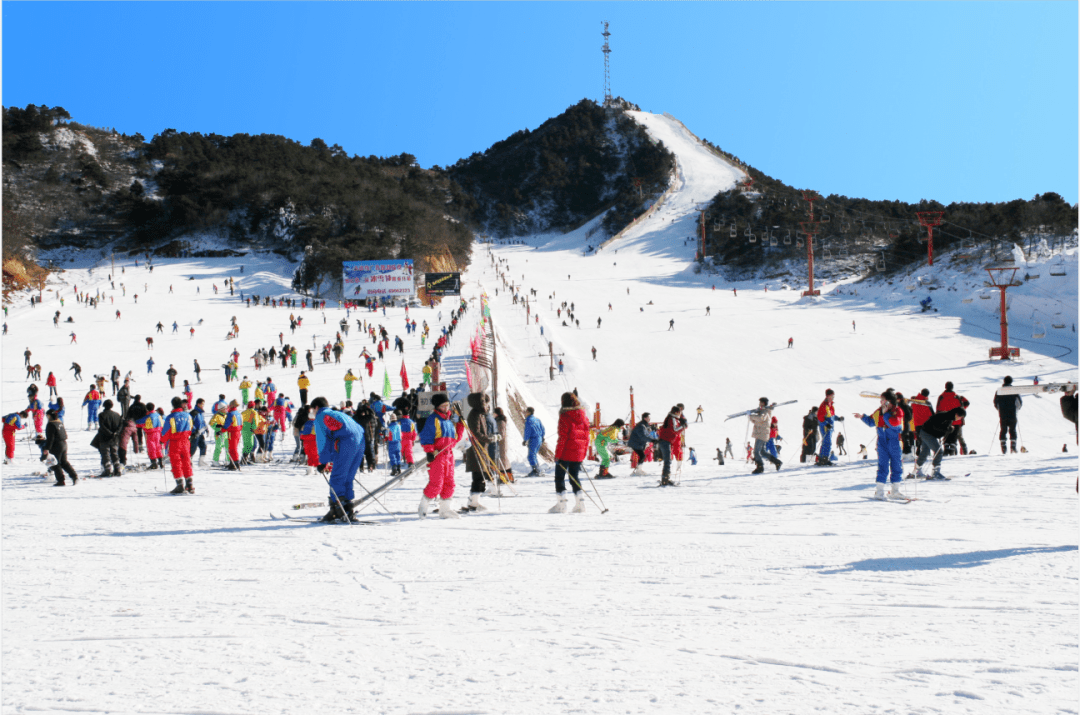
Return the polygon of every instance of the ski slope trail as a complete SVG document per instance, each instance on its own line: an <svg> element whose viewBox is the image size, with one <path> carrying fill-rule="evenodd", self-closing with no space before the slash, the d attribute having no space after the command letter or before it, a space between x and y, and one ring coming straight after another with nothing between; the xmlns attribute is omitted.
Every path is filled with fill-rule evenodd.
<svg viewBox="0 0 1080 715"><path fill-rule="evenodd" d="M245 296L287 296L294 265L270 253L227 259L158 259L152 272L126 258L113 269L86 260L53 277L36 308L22 294L5 315L9 330L0 343L3 415L26 406L23 350L56 377L67 407L70 460L83 478L76 487L53 488L24 432L2 474L3 709L7 713L55 712L284 714L330 709L340 712L629 713L713 712L790 713L944 712L1075 713L1078 681L1076 439L1054 396L1025 398L1019 421L1024 454L1000 455L992 394L1006 373L1023 383L1077 379L1075 333L1054 337L1065 349L1027 351L1021 361L1003 364L985 359L997 339L981 330L994 316L971 317L958 291L937 314L918 313L918 296L886 283L805 301L791 286L716 282L691 270L693 203L726 180L668 118L650 115L640 120L678 154L685 180L668 198L686 210L634 228L597 255L587 250L589 225L569 234L531 236L522 245L477 246L462 289L468 306L444 356L443 375L454 398L467 394L466 359L486 293L499 347L499 396L534 407L555 447L561 393L574 389L605 424L636 411L658 421L679 401L689 409L688 443L700 461L675 464L678 487L658 489L659 464L634 477L625 458L612 465L613 480L585 481L590 497L582 514L548 514L555 498L551 463L540 478L520 478L504 498L482 497L489 511L452 521L416 518L424 477L415 476L362 511L368 526L323 526L281 519L293 504L325 500L327 483L288 461L295 443L289 435L275 449L276 461L233 472L196 468L194 496L168 496L172 475L152 470L104 480L80 404L93 375L133 371L136 393L161 405L176 395L163 374L171 363L206 402L240 395L219 369L235 348L241 356L240 376L273 381L298 404L297 377L314 347L311 394L342 402L346 368L361 376L353 401L389 383L398 395L402 364L413 385L456 300L433 307L376 311L246 306ZM941 392L947 379L972 402L965 433L970 455L943 460L948 481L903 483L913 502L873 502L875 432L853 417L876 407L861 391ZM828 470L799 462L801 419L833 388L848 451ZM782 468L754 476L745 458L747 420L724 417L751 408L759 397L798 403L778 410ZM369 377L358 354L375 347L355 321L380 324L404 340L404 353L388 352ZM300 347L299 365L254 370L252 353L285 342ZM1074 278L1026 296L1046 313L1077 300ZM342 363L322 362L317 347L335 338L342 318L350 324ZM520 434L511 422L507 443L514 474L528 472ZM470 481L460 459L457 449L455 506L463 505ZM356 475L369 490L388 479L385 452L376 471ZM404 330L405 317L432 326L428 342ZM97 310L74 300L76 290L101 297ZM713 457L729 438L735 454L720 465ZM958 277L943 267L935 274L941 286ZM73 381L70 363L80 362L85 381ZM235 315L240 338L225 338ZM304 320L294 334L290 313Z"/></svg>

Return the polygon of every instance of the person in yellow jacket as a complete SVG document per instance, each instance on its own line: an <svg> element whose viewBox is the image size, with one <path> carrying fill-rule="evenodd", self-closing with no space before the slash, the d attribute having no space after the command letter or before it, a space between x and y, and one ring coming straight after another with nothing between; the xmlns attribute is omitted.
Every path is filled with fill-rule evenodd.
<svg viewBox="0 0 1080 715"><path fill-rule="evenodd" d="M248 378L245 375L243 380L238 387L241 391L241 404L247 405L250 400L249 395L252 384Z"/></svg>
<svg viewBox="0 0 1080 715"><path fill-rule="evenodd" d="M227 446L227 437L225 433L222 429L225 419L226 409L222 408L210 418L208 424L215 436L215 444L212 462L217 463L221 455L222 450Z"/></svg>
<svg viewBox="0 0 1080 715"><path fill-rule="evenodd" d="M306 375L305 371L301 371L297 382L300 394L301 402L303 407L308 405L308 389L310 386L310 380Z"/></svg>
<svg viewBox="0 0 1080 715"><path fill-rule="evenodd" d="M422 379L424 385L430 386L432 377L432 370L429 364L425 363L422 369Z"/></svg>
<svg viewBox="0 0 1080 715"><path fill-rule="evenodd" d="M243 452L241 464L246 464L253 461L253 454L255 451L255 431L258 426L258 422L260 418L253 402L248 402L248 408L241 413L242 426L242 430L241 434L242 438Z"/></svg>
<svg viewBox="0 0 1080 715"><path fill-rule="evenodd" d="M596 478L612 478L608 470L610 463L610 455L608 451L608 445L613 445L619 441L621 430L625 423L622 419L618 419L610 426L597 432L594 441L594 445L601 462L600 472Z"/></svg>
<svg viewBox="0 0 1080 715"><path fill-rule="evenodd" d="M360 379L349 369L344 377L346 394L346 399L351 400L351 396L353 385L352 383Z"/></svg>
<svg viewBox="0 0 1080 715"><path fill-rule="evenodd" d="M262 388L264 383L260 382L257 382L255 388L254 398L256 402L261 402L265 403L266 399L265 394Z"/></svg>

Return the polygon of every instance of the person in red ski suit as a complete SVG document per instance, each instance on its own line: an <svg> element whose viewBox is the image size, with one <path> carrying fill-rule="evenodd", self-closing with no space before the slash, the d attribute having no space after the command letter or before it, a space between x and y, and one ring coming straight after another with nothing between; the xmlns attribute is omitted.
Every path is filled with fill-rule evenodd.
<svg viewBox="0 0 1080 715"><path fill-rule="evenodd" d="M222 426L222 431L226 433L228 440L228 452L230 459L230 465L226 468L229 470L237 470L240 459L239 446L243 424L242 418L239 409L239 403L234 399L228 404L228 411Z"/></svg>
<svg viewBox="0 0 1080 715"><path fill-rule="evenodd" d="M418 511L421 517L426 516L427 508L436 497L441 499L439 513L442 518L456 518L458 513L450 507L449 501L452 497L455 488L453 447L461 440L466 426L459 420L455 423L451 416L450 402L445 394L439 393L432 397L433 414L428 417L419 438L427 459L429 481L423 492L423 497Z"/></svg>
<svg viewBox="0 0 1080 715"><path fill-rule="evenodd" d="M557 504L550 509L548 513L562 513L566 511L565 478L568 473L576 503L572 511L579 513L584 511L584 499L579 478L580 466L587 456L590 440L590 426L588 417L578 398L571 392L562 394L560 414L557 429L558 435L555 453L556 466L555 475L555 484L557 495Z"/></svg>
<svg viewBox="0 0 1080 715"><path fill-rule="evenodd" d="M179 397L173 397L172 402L173 411L164 419L161 439L167 443L172 473L176 484L172 494L194 493L192 480L193 476L193 470L190 455L191 446L190 435L192 422L190 414L184 409L185 401Z"/></svg>
<svg viewBox="0 0 1080 715"><path fill-rule="evenodd" d="M154 403L146 403L147 413L138 426L144 431L147 454L151 462L150 469L156 469L163 468L163 452L161 444L161 436L162 418L155 410Z"/></svg>
<svg viewBox="0 0 1080 715"><path fill-rule="evenodd" d="M28 410L23 412L11 413L3 418L3 437L5 445L5 464L13 459L15 451L15 432L26 427L21 421L29 416Z"/></svg>
<svg viewBox="0 0 1080 715"><path fill-rule="evenodd" d="M405 463L410 466L414 464L413 451L413 446L418 434L413 420L406 414L402 414L398 422L402 433L401 448L402 456Z"/></svg>

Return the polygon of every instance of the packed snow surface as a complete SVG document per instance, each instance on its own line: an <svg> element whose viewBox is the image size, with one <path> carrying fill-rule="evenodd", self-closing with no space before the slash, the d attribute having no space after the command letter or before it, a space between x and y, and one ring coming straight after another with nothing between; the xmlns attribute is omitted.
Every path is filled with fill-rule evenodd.
<svg viewBox="0 0 1080 715"><path fill-rule="evenodd" d="M634 478L625 459L611 467L616 479L586 483L591 496L584 514L547 514L555 500L550 463L541 478L521 478L503 498L483 497L490 511L451 521L416 518L423 476L410 479L362 515L374 525L324 526L275 519L296 503L326 500L325 481L285 462L230 471L196 469L196 496L167 496L172 476L153 471L102 480L79 407L92 375L134 370L136 392L159 404L174 396L163 373L172 363L207 401L240 395L218 369L235 346L241 354L241 377L272 378L297 404L297 368L256 370L248 355L284 341L305 348L332 340L343 311L245 306L238 293L286 296L293 267L272 254L230 259L157 259L152 273L131 258L90 268L85 258L54 278L36 309L22 296L11 306L3 343L3 414L25 406L23 351L58 377L78 486L54 489L21 432L14 464L3 467L3 706L5 712L170 713L294 713L327 710L364 713L669 712L836 713L1078 712L1076 437L1053 397L1025 397L1019 420L1024 454L999 454L992 396L1006 373L1022 384L1077 379L1076 333L1047 334L1013 364L987 360L998 318L960 291L936 313L919 313L919 294L875 284L824 288L822 299L800 299L796 286L727 283L692 272L694 204L725 180L714 156L659 134L675 124L650 114L639 119L677 153L686 182L647 223L595 255L583 255L587 226L569 235L531 236L523 245L479 245L464 279L468 309L444 356L446 379L458 398L466 393L464 361L486 291L499 346L500 405L512 390L536 408L554 448L560 394L576 387L590 414L599 402L603 424L634 413L662 420L671 404L686 403L699 464L678 467L679 488L657 488L659 464ZM944 458L948 482L903 483L911 503L873 501L875 432L851 416L877 407L861 391L941 392L947 379L972 402L964 437L974 455ZM365 376L353 399L382 388L384 368L398 393L402 359L415 386L431 345L405 333L403 307L353 313L342 365L315 362L311 394L342 401L345 368ZM832 469L798 463L801 418L828 389L835 389L849 453ZM745 460L747 421L725 416L752 408L759 397L798 403L778 410L783 466L754 476ZM355 330L355 319L382 324L406 342L404 357L390 352L371 380L356 356L372 343ZM1044 284L1042 310L1076 311L1075 252L1065 281ZM408 315L438 332L455 304L449 299L434 308L411 308ZM529 470L513 426L509 453L518 476ZM385 458L376 472L357 475L369 490L386 480ZM956 286L971 278L943 265L937 279ZM728 437L737 455L721 467L713 458ZM456 504L463 504L470 479L458 463ZM104 296L97 310L75 301L76 290ZM549 380L548 342L565 369ZM233 315L241 327L239 340L224 339ZM227 275L236 280L237 296L219 291ZM87 382L72 381L71 362L80 362ZM191 365L196 357L205 371L197 384ZM860 443L868 446L870 460L855 459ZM289 312L305 318L293 335ZM574 304L572 324L560 303ZM276 456L292 453L290 436Z"/></svg>

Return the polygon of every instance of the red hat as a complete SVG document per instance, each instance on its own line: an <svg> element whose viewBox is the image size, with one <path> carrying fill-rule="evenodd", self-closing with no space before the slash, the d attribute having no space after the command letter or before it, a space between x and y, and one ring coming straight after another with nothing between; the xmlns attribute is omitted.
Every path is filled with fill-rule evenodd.
<svg viewBox="0 0 1080 715"><path fill-rule="evenodd" d="M775 424L776 423L778 422L777 418L773 416L771 422Z"/></svg>
<svg viewBox="0 0 1080 715"><path fill-rule="evenodd" d="M248 408L254 408L255 406L255 402L253 401L249 401L247 405Z"/></svg>

